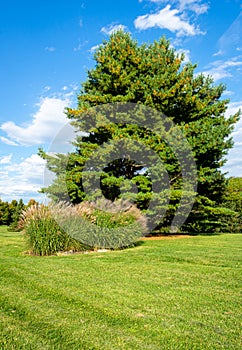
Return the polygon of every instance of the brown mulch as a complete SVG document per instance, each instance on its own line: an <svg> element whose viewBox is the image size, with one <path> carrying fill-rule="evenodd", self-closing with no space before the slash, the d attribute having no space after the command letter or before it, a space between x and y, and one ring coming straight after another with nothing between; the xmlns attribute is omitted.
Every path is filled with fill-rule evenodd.
<svg viewBox="0 0 242 350"><path fill-rule="evenodd" d="M142 240L158 240L175 239L184 238L193 237L189 235L174 235L170 234L172 235L167 235L153 236L149 236L139 238Z"/></svg>

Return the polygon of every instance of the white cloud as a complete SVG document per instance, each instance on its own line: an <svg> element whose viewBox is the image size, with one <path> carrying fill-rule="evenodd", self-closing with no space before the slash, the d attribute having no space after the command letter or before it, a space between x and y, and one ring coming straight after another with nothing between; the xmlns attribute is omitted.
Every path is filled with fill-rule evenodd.
<svg viewBox="0 0 242 350"><path fill-rule="evenodd" d="M101 44L97 44L99 45L92 46L89 51L92 53L93 53L99 48Z"/></svg>
<svg viewBox="0 0 242 350"><path fill-rule="evenodd" d="M51 90L51 87L49 86L45 86L43 90L45 91L43 92L47 92Z"/></svg>
<svg viewBox="0 0 242 350"><path fill-rule="evenodd" d="M10 163L3 164L0 168L0 197L1 199L9 201L13 199L19 199L21 198L26 200L27 202L30 198L34 198L38 200L42 199L42 201L45 197L37 192L43 187L43 177L45 166L45 161L36 154L32 154L32 155L25 159L20 162L11 162L11 157L9 160Z"/></svg>
<svg viewBox="0 0 242 350"><path fill-rule="evenodd" d="M0 164L7 164L11 163L12 154L9 154L9 155L1 157L0 158Z"/></svg>
<svg viewBox="0 0 242 350"><path fill-rule="evenodd" d="M221 50L217 51L217 52L213 54L214 57L223 55L223 51Z"/></svg>
<svg viewBox="0 0 242 350"><path fill-rule="evenodd" d="M183 36L193 36L198 34L202 34L202 32L192 24L182 19L182 14L179 14L179 10L175 9L171 9L171 5L167 5L167 6L156 13L152 14L148 14L141 16L137 17L134 22L135 27L141 30L145 30L149 28L157 27L163 29L167 29L176 34L178 37Z"/></svg>
<svg viewBox="0 0 242 350"><path fill-rule="evenodd" d="M223 92L223 96L230 96L234 95L234 91L226 90Z"/></svg>
<svg viewBox="0 0 242 350"><path fill-rule="evenodd" d="M200 0L147 0L147 1L158 4L163 4L161 3L170 4L174 4L179 10L181 12L185 11L185 10L194 12L198 15L200 15L207 12L209 7L210 6L206 3L204 3ZM143 0L139 0L139 2L143 2Z"/></svg>
<svg viewBox="0 0 242 350"><path fill-rule="evenodd" d="M107 35L111 35L114 32L121 29L122 30L124 31L128 28L124 25L120 24L111 24L109 25L101 28L101 33L103 33Z"/></svg>
<svg viewBox="0 0 242 350"><path fill-rule="evenodd" d="M203 74L212 76L215 82L216 81L224 78L231 77L235 74L233 69L240 68L242 65L242 61L239 61L237 57L231 59L226 61L218 60L213 62L209 65L207 67L208 69L203 72ZM232 75L231 70L233 70L233 74Z"/></svg>
<svg viewBox="0 0 242 350"><path fill-rule="evenodd" d="M201 0L179 0L179 7L180 11L189 10L194 12L198 15L200 15L207 12L209 7L207 3L202 3Z"/></svg>
<svg viewBox="0 0 242 350"><path fill-rule="evenodd" d="M11 146L17 146L19 145L15 142L10 140L5 137L1 136L0 139L3 143Z"/></svg>
<svg viewBox="0 0 242 350"><path fill-rule="evenodd" d="M57 50L56 49L55 47L47 47L49 46L45 47L45 50L49 52L53 52Z"/></svg>
<svg viewBox="0 0 242 350"><path fill-rule="evenodd" d="M181 55L182 54L184 54L185 58L184 56L184 60L183 63L187 63L191 61L190 58L190 50L184 49L179 49L175 51L177 52L177 53Z"/></svg>
<svg viewBox="0 0 242 350"><path fill-rule="evenodd" d="M226 117L228 117L232 115L233 115L238 112L238 111L240 108L242 112L242 101L237 101L239 102L233 102L229 103L228 107L226 111ZM242 138L242 133L241 136Z"/></svg>
<svg viewBox="0 0 242 350"><path fill-rule="evenodd" d="M73 48L74 52L82 51L86 44L87 46L88 42L87 40L81 41L79 39L79 42L77 46L75 48L74 46L74 50Z"/></svg>
<svg viewBox="0 0 242 350"><path fill-rule="evenodd" d="M26 146L44 144L42 143L50 142L59 129L68 122L68 121L64 113L64 108L71 104L69 99L67 96L64 98L51 98L47 97L42 99L38 106L38 111L34 115L30 123L23 125L18 125L14 122L10 121L3 123L0 127L1 130L6 133L7 137L1 137L1 141L10 145L24 145Z"/></svg>

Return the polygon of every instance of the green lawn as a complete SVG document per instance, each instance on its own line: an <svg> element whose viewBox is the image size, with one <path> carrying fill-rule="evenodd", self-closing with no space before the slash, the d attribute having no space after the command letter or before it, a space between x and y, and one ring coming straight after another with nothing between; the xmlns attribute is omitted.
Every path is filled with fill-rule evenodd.
<svg viewBox="0 0 242 350"><path fill-rule="evenodd" d="M29 349L33 350L58 349L102 349L106 350L123 349L154 350L184 349L211 350L224 349L228 350L241 349L241 285L242 235L199 236L195 237L170 238L165 240L146 241L142 244L132 249L102 253L78 254L63 256L39 257L23 254L25 247L22 235L18 233L9 233L3 226L0 230L1 288L0 292L1 300L0 349Z"/></svg>

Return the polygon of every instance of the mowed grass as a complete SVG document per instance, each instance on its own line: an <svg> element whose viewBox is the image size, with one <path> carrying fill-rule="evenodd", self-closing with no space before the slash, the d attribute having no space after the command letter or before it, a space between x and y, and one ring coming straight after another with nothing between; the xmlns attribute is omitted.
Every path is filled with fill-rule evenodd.
<svg viewBox="0 0 242 350"><path fill-rule="evenodd" d="M20 233L9 233L3 226L0 230L1 287L1 304L0 349L81 349L113 349L160 349L186 349L209 350L224 349L228 350L241 349L241 286L242 235L229 235L186 237L147 241L136 247L131 249L101 253L77 254L62 256L40 257L23 254L25 247L23 237Z"/></svg>

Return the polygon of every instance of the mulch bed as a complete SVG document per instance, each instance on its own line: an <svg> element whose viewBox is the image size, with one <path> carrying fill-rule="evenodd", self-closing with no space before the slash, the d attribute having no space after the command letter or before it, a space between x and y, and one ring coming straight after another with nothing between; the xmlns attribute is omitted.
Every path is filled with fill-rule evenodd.
<svg viewBox="0 0 242 350"><path fill-rule="evenodd" d="M141 237L140 240L158 240L175 239L184 238L193 237L189 235L177 235L171 234L169 235L165 235L153 236L149 236Z"/></svg>

